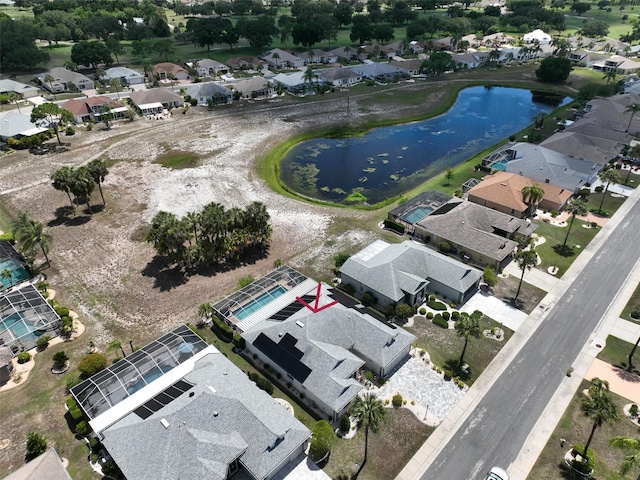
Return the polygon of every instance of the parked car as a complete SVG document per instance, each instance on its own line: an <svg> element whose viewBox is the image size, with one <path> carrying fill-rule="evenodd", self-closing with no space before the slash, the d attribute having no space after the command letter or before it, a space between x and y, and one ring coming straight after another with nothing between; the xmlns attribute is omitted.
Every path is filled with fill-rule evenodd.
<svg viewBox="0 0 640 480"><path fill-rule="evenodd" d="M497 467L493 466L487 475L485 479L486 480L509 480L509 476L505 470L499 467Z"/></svg>

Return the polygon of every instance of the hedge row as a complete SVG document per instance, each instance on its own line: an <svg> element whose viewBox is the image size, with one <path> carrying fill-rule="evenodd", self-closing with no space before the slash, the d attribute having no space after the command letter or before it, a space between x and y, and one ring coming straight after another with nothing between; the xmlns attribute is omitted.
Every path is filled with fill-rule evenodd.
<svg viewBox="0 0 640 480"><path fill-rule="evenodd" d="M428 306L434 310L446 310L447 306L443 303L439 301L435 300L429 300L427 303Z"/></svg>
<svg viewBox="0 0 640 480"><path fill-rule="evenodd" d="M448 328L449 326L447 321L440 314L436 314L438 315L435 315L432 321L435 324L444 328Z"/></svg>
<svg viewBox="0 0 640 480"><path fill-rule="evenodd" d="M401 234L405 234L405 230L403 226L396 223L391 220L385 218L384 223L385 228L387 228L395 231Z"/></svg>
<svg viewBox="0 0 640 480"><path fill-rule="evenodd" d="M213 325L212 326L214 333L219 336L221 340L225 341L226 343L230 343L233 339L234 332L232 328L227 325L223 320L221 320L214 316L212 316Z"/></svg>
<svg viewBox="0 0 640 480"><path fill-rule="evenodd" d="M266 392L271 395L274 390L274 385L268 380L257 373L251 372L248 375L249 379L253 381L258 387Z"/></svg>

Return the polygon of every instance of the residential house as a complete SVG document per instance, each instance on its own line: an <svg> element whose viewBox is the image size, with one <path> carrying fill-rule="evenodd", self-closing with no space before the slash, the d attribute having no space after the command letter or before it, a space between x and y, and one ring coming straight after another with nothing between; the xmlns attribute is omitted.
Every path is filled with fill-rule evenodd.
<svg viewBox="0 0 640 480"><path fill-rule="evenodd" d="M153 115L158 113L162 113L164 109L169 109L183 106L184 102L183 97L173 92L169 89L161 88L155 88L147 90L143 90L131 92L130 97L133 104L140 110L143 115Z"/></svg>
<svg viewBox="0 0 640 480"><path fill-rule="evenodd" d="M159 78L160 81L172 80L171 76L173 76L173 80L185 80L189 78L189 74L187 70L180 66L170 62L164 62L153 65L153 75Z"/></svg>
<svg viewBox="0 0 640 480"><path fill-rule="evenodd" d="M238 368L212 345L208 345L184 324L71 389L73 397L89 419L89 423L104 447L128 479L190 478L229 479L239 472L245 478L256 480L271 480L291 462L303 456L311 432L268 394L260 389Z"/></svg>
<svg viewBox="0 0 640 480"><path fill-rule="evenodd" d="M134 85L144 84L144 75L136 71L126 67L119 66L110 68L105 71L105 75L100 80L106 80L107 83L112 80L116 79L123 85L129 86Z"/></svg>
<svg viewBox="0 0 640 480"><path fill-rule="evenodd" d="M126 118L126 113L129 109L117 101L105 96L94 96L81 99L70 99L61 104L60 106L71 113L74 118L74 123L82 123L90 121L99 121L102 114L101 107L106 104L110 106L110 112L114 120Z"/></svg>
<svg viewBox="0 0 640 480"><path fill-rule="evenodd" d="M482 272L455 259L409 240L396 244L390 244L381 240L377 240L348 259L340 269L342 283L351 285L359 297L366 292L370 292L376 299L379 306L395 305L401 302L412 306L419 305L425 300L428 291L459 304L466 302L477 290L482 276Z"/></svg>
<svg viewBox="0 0 640 480"><path fill-rule="evenodd" d="M192 63L191 65L187 64L188 66L192 66L197 72L199 77L211 77L215 78L229 72L230 68L226 65L220 62L210 59L205 58Z"/></svg>
<svg viewBox="0 0 640 480"><path fill-rule="evenodd" d="M7 112L0 112L0 141L6 142L10 138L18 140L23 137L29 137L48 130L48 126L32 123L29 115L23 114L16 111L11 111Z"/></svg>
<svg viewBox="0 0 640 480"><path fill-rule="evenodd" d="M305 79L305 72L300 71L289 73L281 73L276 75L271 79L274 83L282 85L285 90L294 94L301 94L305 92L309 89L310 85L317 84L321 82L320 78L313 78L309 80Z"/></svg>
<svg viewBox="0 0 640 480"><path fill-rule="evenodd" d="M43 88L52 93L58 93L68 91L80 91L94 88L94 81L82 74L59 67L55 67L48 71L39 75L36 78ZM50 82L45 80L49 75L54 79Z"/></svg>
<svg viewBox="0 0 640 480"><path fill-rule="evenodd" d="M326 59L329 64L337 62L339 58L343 58L349 61L354 60L357 56L357 49L352 47L340 47L333 49L326 52Z"/></svg>
<svg viewBox="0 0 640 480"><path fill-rule="evenodd" d="M297 56L278 48L265 52L261 57L269 66L278 69L286 68L287 69L299 68L304 66L305 62L301 57Z"/></svg>
<svg viewBox="0 0 640 480"><path fill-rule="evenodd" d="M335 421L347 412L353 400L364 387L357 379L359 371L368 370L381 377L388 375L407 358L415 337L401 328L392 327L355 308L349 308L333 300L333 290L322 283L318 288L314 287L302 298L316 297L305 305L298 299L294 299L278 313L242 334L248 353L257 355L260 361L271 366L299 392L304 392L307 401Z"/></svg>
<svg viewBox="0 0 640 480"><path fill-rule="evenodd" d="M579 49L570 52L568 58L573 62L579 65L584 66L588 68L593 68L595 63L602 63L609 58L609 55L605 53L594 52L587 50L583 49Z"/></svg>
<svg viewBox="0 0 640 480"><path fill-rule="evenodd" d="M389 63L389 65L396 67L402 70L407 74L412 76L419 75L421 72L422 65L425 60L423 59L413 59L411 60L403 60L405 61L391 60Z"/></svg>
<svg viewBox="0 0 640 480"><path fill-rule="evenodd" d="M518 218L525 218L531 214L529 205L523 201L522 189L539 183L520 175L499 171L487 176L477 185L469 190L467 197L469 201ZM537 205L539 209L550 211L561 211L572 196L573 192L550 184L538 185L545 191L542 199Z"/></svg>
<svg viewBox="0 0 640 480"><path fill-rule="evenodd" d="M260 98L271 96L273 93L273 88L271 82L260 76L254 76L256 77L244 78L230 85L234 91L240 92L243 99Z"/></svg>
<svg viewBox="0 0 640 480"><path fill-rule="evenodd" d="M582 122L586 119L596 118L600 125L606 125L607 129L622 133L635 134L640 133L640 119L626 109L631 105L640 103L640 95L632 94L627 93L605 98L597 98L589 101L585 107L584 111L577 116Z"/></svg>
<svg viewBox="0 0 640 480"><path fill-rule="evenodd" d="M625 143L623 142L605 139L583 134L575 131L565 131L557 132L547 139L540 143L540 146L571 156L602 165L606 165L611 160L621 153L625 147Z"/></svg>
<svg viewBox="0 0 640 480"><path fill-rule="evenodd" d="M523 35L522 39L525 43L532 44L534 43L540 45L550 44L552 41L552 37L540 29L537 29L524 35Z"/></svg>
<svg viewBox="0 0 640 480"><path fill-rule="evenodd" d="M566 126L563 132L572 132L579 133L583 135L601 139L606 139L618 143L628 144L635 138L625 131L627 126L618 121L614 121L598 118L597 115L590 115L577 118L579 119L570 125ZM626 120L628 124L629 119Z"/></svg>
<svg viewBox="0 0 640 480"><path fill-rule="evenodd" d="M452 254L457 254L466 262L471 262L482 267L490 266L497 270L501 270L511 261L513 253L518 246L518 240L527 241L537 226L529 222L471 202L455 198L415 224L415 237L440 248L441 242L447 242Z"/></svg>
<svg viewBox="0 0 640 480"><path fill-rule="evenodd" d="M15 93L19 95L21 99L25 99L34 97L39 95L39 88L13 80L9 79L0 79L0 94L5 95L11 93Z"/></svg>
<svg viewBox="0 0 640 480"><path fill-rule="evenodd" d="M356 73L365 78L381 82L385 82L392 81L395 77L402 78L409 76L406 71L388 63L371 63L369 64L357 65L350 68Z"/></svg>
<svg viewBox="0 0 640 480"><path fill-rule="evenodd" d="M233 100L233 92L228 88L215 82L208 82L204 83L196 83L185 87L185 95L197 100L197 105L207 105L211 103L220 104L231 103Z"/></svg>
<svg viewBox="0 0 640 480"><path fill-rule="evenodd" d="M452 58L458 67L459 68L477 68L483 65L488 61L489 57L489 52L483 51L482 52L478 51L479 52L475 52L455 53L451 54Z"/></svg>
<svg viewBox="0 0 640 480"><path fill-rule="evenodd" d="M442 51L453 51L455 46L455 42L453 37L449 36L450 37L438 38L440 39L430 40L433 47L438 49Z"/></svg>
<svg viewBox="0 0 640 480"><path fill-rule="evenodd" d="M444 204L451 200L452 196L434 190L430 190L422 193L402 203L388 213L388 219L395 223L404 227L406 233L413 234L414 230L414 225L419 221Z"/></svg>
<svg viewBox="0 0 640 480"><path fill-rule="evenodd" d="M424 46L419 42L415 40L409 42L409 46L408 48L410 53L414 55L418 55L423 53L424 51Z"/></svg>
<svg viewBox="0 0 640 480"><path fill-rule="evenodd" d="M73 480L65 467L63 462L54 448L48 448L45 452L26 463L16 470L8 475L2 480Z"/></svg>
<svg viewBox="0 0 640 480"><path fill-rule="evenodd" d="M640 62L618 55L613 55L603 61L598 61L593 63L593 69L596 70L608 72L615 72L618 74L630 74L638 72L640 68Z"/></svg>
<svg viewBox="0 0 640 480"><path fill-rule="evenodd" d="M542 184L551 184L576 193L581 189L593 183L598 177L598 173L602 169L602 165L566 155L535 144L519 142L508 148L509 160L504 167L506 172L519 174Z"/></svg>
<svg viewBox="0 0 640 480"><path fill-rule="evenodd" d="M513 44L515 40L515 38L511 36L498 32L500 33L491 34L487 35L482 38L481 43L483 46L495 48L505 46L509 46Z"/></svg>
<svg viewBox="0 0 640 480"><path fill-rule="evenodd" d="M342 68L330 68L318 70L317 74L320 80L330 84L335 87L348 87L356 84L362 81L362 76L348 68Z"/></svg>
<svg viewBox="0 0 640 480"><path fill-rule="evenodd" d="M323 50L319 49L310 49L310 50L302 52L296 55L303 60L305 65L326 63L328 62L327 57L328 57L327 53Z"/></svg>
<svg viewBox="0 0 640 480"><path fill-rule="evenodd" d="M237 57L229 58L226 63L228 66L234 70L258 70L266 63L261 59L256 57L248 56L243 57Z"/></svg>

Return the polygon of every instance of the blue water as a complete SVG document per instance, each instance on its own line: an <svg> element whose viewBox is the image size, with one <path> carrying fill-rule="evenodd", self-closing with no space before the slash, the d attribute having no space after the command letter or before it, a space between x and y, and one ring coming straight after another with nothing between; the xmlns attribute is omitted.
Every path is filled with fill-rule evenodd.
<svg viewBox="0 0 640 480"><path fill-rule="evenodd" d="M269 291L257 297L248 304L237 309L232 312L234 316L240 320L244 319L286 292L286 288L280 285L278 285Z"/></svg>
<svg viewBox="0 0 640 480"><path fill-rule="evenodd" d="M284 183L298 193L320 199L342 203L353 191L363 193L369 205L401 194L448 168L459 164L487 148L532 124L532 117L541 112L549 113L556 107L572 100L567 97L544 98L528 90L499 87L471 87L461 91L455 104L446 114L424 121L375 129L362 137L345 139L316 139L304 142L293 148L281 162L281 178Z"/></svg>
<svg viewBox="0 0 640 480"><path fill-rule="evenodd" d="M29 325L24 323L19 313L15 313L0 321L0 333L6 330L10 330L15 338L19 338L25 341L31 340L36 341L38 337L42 335L42 332L35 331L34 329L29 327Z"/></svg>
<svg viewBox="0 0 640 480"><path fill-rule="evenodd" d="M8 288L21 282L29 278L28 272L17 262L12 259L7 259L0 262L0 272L7 270L11 271L11 277L4 278L3 276L0 276L0 287Z"/></svg>
<svg viewBox="0 0 640 480"><path fill-rule="evenodd" d="M408 223L414 224L418 222L430 214L434 210L429 207L417 207L406 214L401 218Z"/></svg>
<svg viewBox="0 0 640 480"><path fill-rule="evenodd" d="M159 368L155 367L143 375L143 379L140 380L136 383L127 387L127 391L129 395L133 395L136 392L152 382L157 379L164 375L164 373L168 372L171 368L165 368L166 372Z"/></svg>

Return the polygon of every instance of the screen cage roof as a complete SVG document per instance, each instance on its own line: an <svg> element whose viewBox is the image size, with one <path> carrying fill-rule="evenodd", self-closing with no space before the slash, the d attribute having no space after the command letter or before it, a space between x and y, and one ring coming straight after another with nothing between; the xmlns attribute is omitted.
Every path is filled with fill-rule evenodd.
<svg viewBox="0 0 640 480"><path fill-rule="evenodd" d="M92 420L135 393L174 368L206 348L207 344L185 324L179 327L115 363L106 369L94 375L71 389L71 393L87 415Z"/></svg>

